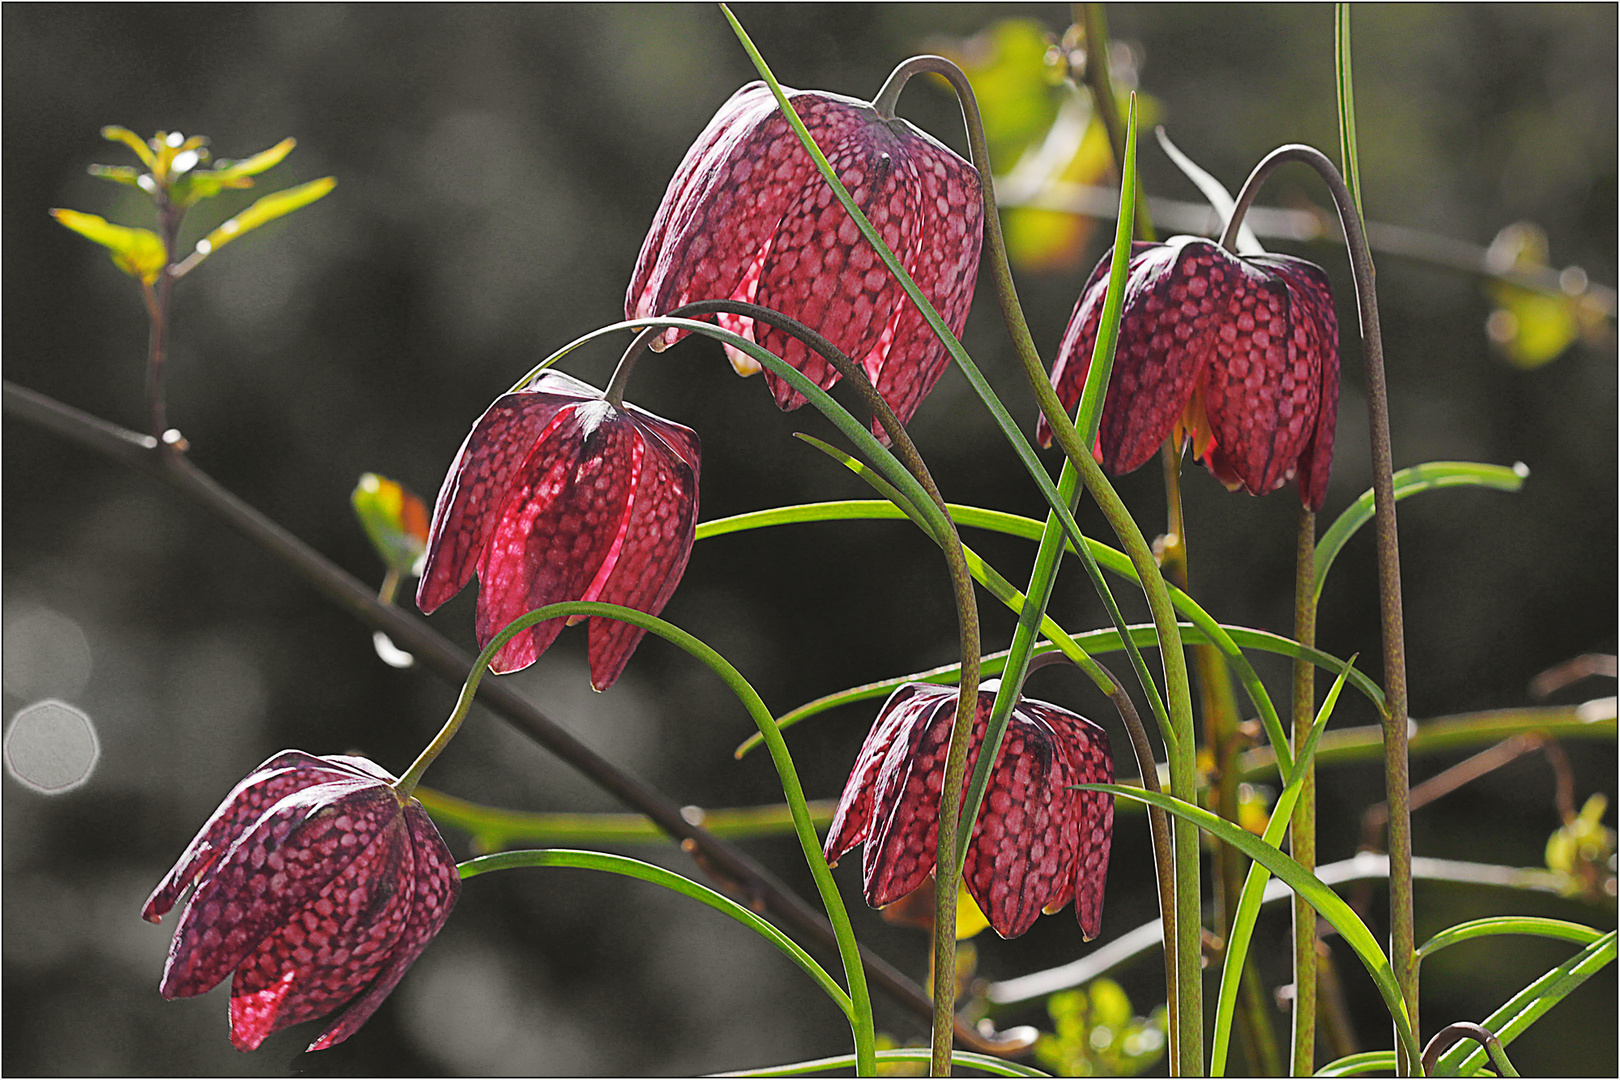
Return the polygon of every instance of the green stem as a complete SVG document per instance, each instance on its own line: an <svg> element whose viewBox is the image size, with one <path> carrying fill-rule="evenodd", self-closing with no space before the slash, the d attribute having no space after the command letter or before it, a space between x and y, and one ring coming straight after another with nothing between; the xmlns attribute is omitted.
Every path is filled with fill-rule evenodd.
<svg viewBox="0 0 1620 1080"><path fill-rule="evenodd" d="M849 997L816 961L796 943L767 921L729 898L669 870L631 858L603 852L562 850L521 850L481 856L458 864L459 877L463 880L493 871L521 868L560 867L604 871L658 884L687 896L729 916L768 940L815 980L825 993L853 1024L854 1006Z"/></svg>
<svg viewBox="0 0 1620 1080"><path fill-rule="evenodd" d="M875 1075L875 1033L868 990L859 952L842 898L827 866L791 755L771 713L750 683L721 655L690 634L661 619L628 607L595 602L572 601L548 605L523 615L503 629L486 649L469 682L480 675L489 656L510 636L547 619L574 615L614 618L659 635L684 650L714 671L742 702L765 740L787 803L792 809L794 830L834 930L849 989L849 997L854 1007L851 1022L860 1076ZM464 690L463 697L470 700L470 693Z"/></svg>
<svg viewBox="0 0 1620 1080"><path fill-rule="evenodd" d="M1075 19L1081 26L1084 35L1085 53L1083 80L1092 94L1097 113L1104 127L1119 175L1123 175L1126 145L1130 134L1123 125L1113 86L1109 58L1109 37L1103 3L1088 2L1076 5ZM1147 199L1136 199L1135 204L1136 234L1144 240L1157 239Z"/></svg>
<svg viewBox="0 0 1620 1080"><path fill-rule="evenodd" d="M1373 267L1359 213L1344 180L1326 156L1306 145L1288 145L1272 151L1256 166L1236 199L1236 206L1220 241L1229 251L1241 220L1274 168L1294 160L1311 166L1329 187L1346 237L1357 297L1365 359L1372 464L1386 707L1383 715L1385 780L1389 810L1388 849L1391 861L1390 904L1391 963L1415 1029L1417 1021L1415 947L1411 863L1412 855L1409 801L1408 708L1400 570L1386 382Z"/></svg>
<svg viewBox="0 0 1620 1080"><path fill-rule="evenodd" d="M1317 914L1307 901L1296 895L1293 901L1293 959L1294 987L1291 1067L1294 1075L1309 1075L1314 1071L1317 1004ZM1314 648L1316 623L1315 552L1315 513L1302 505L1299 515L1296 560L1295 606L1295 638L1303 645ZM1290 854L1304 868L1314 872L1316 867L1315 760L1305 763L1301 789L1290 827ZM1295 660L1293 674L1294 745L1297 749L1308 736L1315 716L1315 666L1307 661Z"/></svg>
<svg viewBox="0 0 1620 1080"><path fill-rule="evenodd" d="M937 538L946 557L958 619L962 668L956 712L941 787L936 863L934 946L934 1052L939 1068L948 1074L955 1025L956 883L961 873L966 843L959 838L959 820L970 833L978 807L962 807L967 758L977 707L981 648L978 613L972 578L960 538L939 490L910 437L882 395L873 386L863 369L819 334L792 319L770 309L734 301L704 301L674 310L672 318L719 312L744 315L797 336L827 360L844 379L856 387L889 436L896 455L923 488L946 523L947 534ZM634 348L621 363L621 369L633 362ZM637 342L650 339L650 330L637 337Z"/></svg>

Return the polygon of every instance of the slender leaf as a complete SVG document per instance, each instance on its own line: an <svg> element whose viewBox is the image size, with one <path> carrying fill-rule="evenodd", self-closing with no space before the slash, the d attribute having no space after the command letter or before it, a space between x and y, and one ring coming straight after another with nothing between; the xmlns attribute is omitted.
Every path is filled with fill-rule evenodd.
<svg viewBox="0 0 1620 1080"><path fill-rule="evenodd" d="M1602 937L1602 932L1582 924L1546 918L1521 916L1505 916L1484 918L1455 925L1437 934L1417 950L1420 959L1425 959L1446 948L1470 940L1499 935L1523 935L1545 937L1587 945Z"/></svg>
<svg viewBox="0 0 1620 1080"><path fill-rule="evenodd" d="M1420 1054L1392 967L1373 934L1350 906L1315 876L1286 855L1245 830L1201 808L1168 795L1112 784L1079 784L1073 789L1103 791L1160 807L1206 831L1262 865L1307 900L1320 916L1327 920L1354 951L1372 977L1397 1028L1400 1039L1414 1062Z"/></svg>
<svg viewBox="0 0 1620 1080"><path fill-rule="evenodd" d="M1396 1069L1395 1055L1393 1050L1381 1050L1353 1054L1336 1060L1325 1065L1313 1075L1321 1077L1339 1077L1363 1075L1374 1073L1394 1073Z"/></svg>
<svg viewBox="0 0 1620 1080"><path fill-rule="evenodd" d="M148 143L129 129L116 125L106 125L101 130L101 136L109 141L118 142L130 148L150 171L157 167L157 158Z"/></svg>
<svg viewBox="0 0 1620 1080"><path fill-rule="evenodd" d="M113 262L121 270L148 285L156 281L167 261L163 243L156 233L143 228L131 228L111 223L97 215L66 209L53 209L49 212L58 222L107 249Z"/></svg>
<svg viewBox="0 0 1620 1080"><path fill-rule="evenodd" d="M1213 1041L1209 1067L1211 1076L1223 1076L1240 981L1267 882L1271 875L1263 865L1256 863L1251 866L1240 893L1226 947L1219 989ZM1275 804L1262 836L1263 842L1279 850L1305 782L1318 744L1354 662L1354 656L1342 670L1326 697L1302 746L1298 748L1286 786Z"/></svg>
<svg viewBox="0 0 1620 1080"><path fill-rule="evenodd" d="M336 182L334 177L326 177L262 197L241 213L220 225L196 245L197 256L206 257L249 231L316 201L332 190Z"/></svg>
<svg viewBox="0 0 1620 1080"><path fill-rule="evenodd" d="M669 843L672 837L645 815L629 813L539 813L515 811L472 803L419 785L413 793L439 824L467 831L484 851L496 851L517 843L550 845L579 844ZM697 815L704 830L725 838L745 838L792 833L794 826L790 809L785 803L765 806L707 809L688 808L688 816ZM812 824L820 828L830 823L835 809L834 800L817 800L806 803Z"/></svg>
<svg viewBox="0 0 1620 1080"><path fill-rule="evenodd" d="M1468 462L1430 462L1401 470L1393 476L1394 494L1397 501L1419 492L1464 486L1483 487L1504 491L1519 491L1530 472L1522 462L1510 467ZM1356 531L1372 519L1374 512L1373 492L1370 488L1339 516L1318 542L1315 555L1315 589L1318 601L1321 597L1327 573L1345 544Z"/></svg>
<svg viewBox="0 0 1620 1080"><path fill-rule="evenodd" d="M772 1077L804 1075L851 1068L856 1062L854 1055L837 1056L777 1066L754 1068L736 1072L709 1074L721 1077ZM952 1061L954 1065L970 1068L995 1076L1014 1077L1047 1077L1051 1075L1028 1066L987 1055L958 1050L952 1052ZM919 1063L925 1065L931 1061L931 1051L924 1047L902 1048L877 1051L876 1058L880 1063Z"/></svg>
<svg viewBox="0 0 1620 1080"><path fill-rule="evenodd" d="M296 140L289 137L272 147L248 158L236 161L219 159L211 170L192 172L176 185L176 199L182 206L190 206L202 200L216 196L223 190L245 188L253 186L252 177L266 171L282 161L296 145Z"/></svg>
<svg viewBox="0 0 1620 1080"><path fill-rule="evenodd" d="M814 979L848 1018L854 1017L850 998L822 967L794 941L764 919L716 891L664 868L626 857L598 852L555 849L516 851L478 857L459 864L458 869L462 880L497 870L533 867L565 867L610 872L654 883L698 901L733 918L766 939Z"/></svg>
<svg viewBox="0 0 1620 1080"><path fill-rule="evenodd" d="M1356 207L1357 216L1364 219L1359 180L1359 169L1351 57L1349 3L1336 3L1335 35L1336 74L1342 171Z"/></svg>
<svg viewBox="0 0 1620 1080"><path fill-rule="evenodd" d="M1169 584L1168 589L1173 606L1205 635L1199 641L1215 645L1239 678L1265 727L1274 755L1280 746L1284 773L1291 758L1279 716L1260 679L1232 636L1187 595ZM881 501L854 500L811 504L753 512L699 524L696 538L702 539L765 526L815 521L879 519L897 519L904 514ZM981 528L1029 539L1039 539L1043 529L1042 523L1019 515L947 503L952 519L960 526ZM1125 554L1100 542L1086 538L1087 549L1099 567L1136 582L1135 568ZM1359 672L1352 676L1352 683L1382 709L1382 692ZM1268 634L1260 648L1267 648L1271 641L1289 641ZM1133 633L1135 644L1145 643ZM1338 669L1338 661L1331 661L1332 670ZM1152 646L1156 638L1144 642Z"/></svg>
<svg viewBox="0 0 1620 1080"><path fill-rule="evenodd" d="M1494 1012L1482 1023L1506 1046L1551 1008L1593 975L1615 960L1617 932L1610 931L1588 945L1573 957L1544 974ZM1461 1042L1442 1055L1436 1069L1436 1076L1474 1075L1486 1064L1486 1051L1475 1044Z"/></svg>

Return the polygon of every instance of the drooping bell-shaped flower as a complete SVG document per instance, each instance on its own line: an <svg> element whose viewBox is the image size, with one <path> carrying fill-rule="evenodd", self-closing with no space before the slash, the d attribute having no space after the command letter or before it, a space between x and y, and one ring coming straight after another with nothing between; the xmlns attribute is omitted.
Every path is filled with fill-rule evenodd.
<svg viewBox="0 0 1620 1080"><path fill-rule="evenodd" d="M1101 420L1097 453L1105 469L1119 475L1145 464L1168 437L1191 438L1194 455L1226 486L1260 496L1297 477L1303 504L1315 512L1323 506L1331 467L1339 388L1338 328L1326 273L1310 262L1280 254L1233 255L1208 240L1180 235L1162 243L1135 243L1130 261L1116 355ZM1059 398L1071 412L1079 401L1100 323L1112 253L1106 254L1087 282L1066 330L1051 377ZM1036 432L1041 445L1050 445L1051 435L1043 416Z"/></svg>
<svg viewBox="0 0 1620 1080"><path fill-rule="evenodd" d="M902 421L908 421L949 362L943 346L826 185L763 82L744 86L724 104L690 149L670 183L642 248L626 297L627 318L658 316L690 302L711 299L744 300L777 310L815 329L859 364ZM960 336L972 301L982 236L983 213L979 174L967 161L902 119L883 117L870 103L830 93L786 90L795 110L858 205L956 335ZM718 315L719 323L772 351L825 389L840 379L818 354L783 332L741 316ZM779 406L793 410L806 400L768 371L766 379ZM727 352L740 375L760 370L756 361L728 347ZM654 348L672 344L684 334L671 329Z"/></svg>
<svg viewBox="0 0 1620 1080"><path fill-rule="evenodd" d="M450 468L437 500L416 602L428 614L455 595L476 570L480 583L475 632L481 647L518 616L551 603L578 600L614 603L657 615L671 596L686 566L694 540L698 501L699 443L695 432L629 405L613 406L598 390L565 374L547 369L520 390L497 399L474 426ZM645 631L614 618L589 619L588 654L593 688L604 691L619 677ZM518 633L495 654L490 669L500 674L529 666L556 639L564 620L551 619Z"/></svg>
<svg viewBox="0 0 1620 1080"><path fill-rule="evenodd" d="M261 764L228 795L143 907L143 917L156 923L195 881L172 941L159 992L168 999L205 993L234 971L229 1009L231 1041L241 1050L253 1050L272 1033L307 1020L337 1014L309 1050L327 1049L351 1036L374 1012L446 922L461 887L453 857L419 802L395 794L392 776L365 758L285 751Z"/></svg>
<svg viewBox="0 0 1620 1080"><path fill-rule="evenodd" d="M997 933L1006 939L1025 933L1041 912L1054 913L1073 898L1080 929L1088 940L1098 934L1113 821L1113 798L1103 793L1070 790L1071 784L1113 781L1114 769L1106 732L1092 722L1056 706L1026 698L1015 704L969 843L964 866L965 886ZM872 907L885 907L917 889L935 868L940 792L958 691L956 687L906 683L888 698L861 750L838 803L823 850L832 864L862 841L864 897ZM994 701L993 688L980 690L967 762L970 773L978 757Z"/></svg>

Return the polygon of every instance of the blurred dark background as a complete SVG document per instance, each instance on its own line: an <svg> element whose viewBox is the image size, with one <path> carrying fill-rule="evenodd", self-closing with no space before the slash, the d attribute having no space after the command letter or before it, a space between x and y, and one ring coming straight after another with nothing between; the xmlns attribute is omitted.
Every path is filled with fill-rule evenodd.
<svg viewBox="0 0 1620 1080"><path fill-rule="evenodd" d="M293 134L300 145L259 191L335 174L334 194L220 252L177 289L168 410L199 467L355 574L376 583L383 572L346 504L359 473L375 469L431 498L471 421L526 368L573 337L619 318L632 263L668 178L702 125L753 70L713 6L7 6L3 18L5 377L114 422L142 429L146 318L134 283L45 213L60 205L146 225L139 195L85 175L90 162L126 163L100 126L208 134L217 156L244 157ZM245 1056L227 1043L224 993L168 1004L155 992L170 931L139 920L141 901L227 790L274 750L362 751L399 772L448 713L455 687L378 662L368 633L259 550L172 491L9 416L4 424L4 715L53 696L82 709L97 726L102 758L86 786L53 798L4 781L4 1070L12 1074L655 1074L737 1069L845 1051L849 1040L835 1009L772 949L722 917L648 885L574 871L526 871L470 881L451 923L365 1030L334 1051L299 1059L315 1028L298 1027ZM1579 654L1616 649L1616 359L1611 325L1535 371L1509 365L1486 338L1491 301L1475 277L1385 258L1379 268L1397 467L1440 458L1530 465L1521 494L1451 490L1402 503L1401 533L1414 717L1527 704L1535 674ZM1355 68L1367 217L1483 246L1516 220L1545 229L1552 264L1616 280L1616 9L1609 5L1357 7ZM703 542L665 615L728 655L778 712L835 689L949 661L955 624L939 558L907 524L804 525ZM1109 6L1174 139L1233 189L1267 149L1300 140L1337 155L1329 6ZM590 694L578 630L513 682L583 739L684 803L723 807L780 800L768 761L730 756L752 725L717 678L652 638L611 693ZM641 367L631 397L704 438L703 518L867 491L788 434L832 434L818 415L777 413L759 382L736 379L713 344L695 339ZM737 12L784 83L869 97L900 58L1023 15L1061 34L1069 9L1054 5L740 6ZM1295 493L1231 498L1196 467L1184 472L1196 595L1222 621L1289 632ZM1415 815L1417 853L1535 867L1559 819L1545 759L1532 754ZM478 801L540 811L623 808L482 711L428 777L434 787ZM1038 516L1040 502L960 376L949 373L912 429L949 499ZM1566 954L1564 946L1502 939L1457 950L1423 981L1426 1027L1483 1016ZM1518 1041L1513 1057L1527 1072L1614 1074L1616 982L1606 971ZM1360 352L1343 253L1329 245L1271 245L1323 262L1335 282L1346 340L1340 438L1324 525L1370 484ZM1347 547L1323 599L1320 645L1379 669L1371 536ZM1551 897L1419 885L1418 939L1465 917L1522 911L1613 926L1614 910ZM789 738L811 797L835 797L874 710L863 706L823 716ZM1102 940L1153 917L1152 880L1141 818L1121 816ZM1349 856L1382 779L1369 765L1331 769L1322 778L1322 859ZM981 973L999 979L1064 963L1088 949L1067 911L1014 943L978 938ZM986 285L964 340L1020 421L1034 417ZM1037 344L1051 356L1098 240L1075 269L1020 278ZM863 939L921 979L927 943L863 908L853 861L838 870ZM1568 742L1577 800L1616 789L1612 742ZM900 111L961 151L955 103L919 80ZM1389 1031L1364 973L1339 954L1364 1045L1387 1046ZM1072 630L1106 623L1079 573L1066 575L1052 611ZM1150 537L1165 521L1156 467L1118 481ZM1043 672L1031 691L1102 718L1107 706L1073 677ZM1270 986L1285 982L1285 916L1268 912L1256 938ZM1026 577L1033 546L986 536L971 541L1015 583ZM746 845L808 896L814 893L791 839ZM1157 196L1198 197L1163 156L1143 142L1144 183ZM1304 170L1284 170L1261 200L1271 206L1326 199ZM1118 973L1141 1013L1163 998L1156 959ZM471 645L471 589L431 620L455 642ZM617 342L582 349L567 369L600 382L617 357ZM878 1025L904 1041L925 1028L880 995ZM228 196L197 211L192 239L259 192ZM985 598L986 648L1005 648L1013 621ZM1373 723L1369 706L1349 694L1336 724ZM1596 678L1554 698L1569 703L1614 693ZM678 850L642 847L633 853L693 872ZM1260 664L1275 697L1287 699L1285 667ZM1466 755L1416 760L1418 781Z"/></svg>

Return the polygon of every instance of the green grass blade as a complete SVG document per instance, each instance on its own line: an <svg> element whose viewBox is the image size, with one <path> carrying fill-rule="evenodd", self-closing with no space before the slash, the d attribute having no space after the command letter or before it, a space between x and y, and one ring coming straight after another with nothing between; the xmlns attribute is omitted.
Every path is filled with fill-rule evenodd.
<svg viewBox="0 0 1620 1080"><path fill-rule="evenodd" d="M842 1055L808 1061L709 1075L721 1077L779 1077L804 1075L851 1068L855 1063L854 1055ZM987 1055L957 1050L952 1053L953 1064L995 1076L1012 1077L1050 1077L1047 1073L1018 1063ZM927 1047L881 1050L875 1054L879 1063L911 1064L930 1064L932 1054Z"/></svg>
<svg viewBox="0 0 1620 1080"><path fill-rule="evenodd" d="M1519 491L1530 472L1522 462L1511 467L1467 462L1429 462L1401 470L1393 476L1394 494L1397 501L1419 492L1464 486L1481 487L1504 491ZM1345 544L1356 531L1372 519L1374 512L1373 493L1370 488L1339 516L1318 542L1315 554L1315 593L1320 601L1327 573Z"/></svg>
<svg viewBox="0 0 1620 1080"><path fill-rule="evenodd" d="M1283 776L1292 758L1277 712L1260 678L1232 636L1189 596L1171 585L1168 590L1175 609L1204 635L1197 642L1213 644L1232 668L1260 716L1274 755L1281 757ZM846 500L751 512L699 524L696 536L700 539L769 526L811 521L899 519L905 516L886 501ZM1020 515L955 504L946 504L952 518L960 527L975 527L1036 541L1042 536L1043 523ZM1098 567L1134 582L1138 578L1126 554L1088 537L1086 544ZM1382 708L1382 692L1360 672L1352 676L1352 684ZM1132 635L1136 644L1155 645L1156 638L1144 639ZM1338 670L1338 661L1331 661L1331 670Z"/></svg>
<svg viewBox="0 0 1620 1080"><path fill-rule="evenodd" d="M822 967L796 943L764 919L716 891L664 868L626 857L599 852L556 849L516 851L478 857L457 865L461 878L465 879L493 871L527 867L565 867L610 872L657 884L698 901L732 918L766 939L814 979L848 1018L853 1018L853 1007L848 996Z"/></svg>
<svg viewBox="0 0 1620 1080"><path fill-rule="evenodd" d="M413 793L441 828L448 825L470 833L479 851L492 852L521 843L532 845L670 843L672 837L645 815L630 813L533 813L481 805L420 786ZM701 816L698 823L715 836L736 839L792 833L794 827L790 809L785 803L762 806L688 810ZM830 823L836 805L833 799L806 802L812 823L820 829Z"/></svg>
<svg viewBox="0 0 1620 1080"><path fill-rule="evenodd" d="M1336 3L1335 36L1336 74L1342 171L1356 207L1357 216L1364 219L1360 189L1355 113L1351 60L1349 3Z"/></svg>
<svg viewBox="0 0 1620 1080"><path fill-rule="evenodd" d="M887 695L905 682L954 683L958 679L959 665L951 664L841 690L804 704L785 714L778 721L779 728L785 729L813 716L840 706ZM1219 632L1236 649L1239 645L1295 659L1304 659L1327 671L1343 670L1343 661L1319 650L1305 648L1292 640L1269 632L1221 624ZM1105 653L1123 650L1118 631L1108 628L1070 635L1076 646L1087 653ZM1377 708L1382 708L1383 693L1363 672L1352 669L1348 682ZM1185 642L1192 644L1217 644L1198 623L1178 623ZM981 676L988 677L999 675L1005 662L1007 651L985 655L981 665ZM1150 624L1137 624L1127 628L1139 646L1150 647L1156 643L1155 628ZM736 752L739 757L760 744L755 735L739 746ZM1050 651L1048 646L1037 646L1037 653Z"/></svg>
<svg viewBox="0 0 1620 1080"><path fill-rule="evenodd" d="M1540 917L1505 916L1484 918L1455 925L1435 935L1417 950L1419 958L1426 958L1450 946L1466 941L1497 935L1523 935L1544 937L1574 942L1586 946L1602 937L1602 932L1583 924Z"/></svg>
<svg viewBox="0 0 1620 1080"><path fill-rule="evenodd" d="M1395 1024L1403 1045L1414 1062L1421 1056L1392 967L1372 933L1352 908L1314 875L1286 855L1245 830L1201 808L1163 794L1111 784L1079 784L1074 789L1104 791L1159 807L1193 824L1254 859L1304 897L1319 914L1330 923L1361 960L1376 985Z"/></svg>
<svg viewBox="0 0 1620 1080"><path fill-rule="evenodd" d="M1482 1022L1506 1046L1551 1008L1593 975L1615 960L1617 932L1610 931L1588 945L1577 954L1536 980ZM1473 1075L1486 1064L1487 1057L1484 1049L1472 1043L1460 1043L1444 1053L1437 1064L1436 1076Z"/></svg>
<svg viewBox="0 0 1620 1080"><path fill-rule="evenodd" d="M779 108L838 201L928 323L987 410L1051 510L1061 520L1066 536L1079 554L1092 583L1114 623L1122 632L1126 622L1086 543L1086 538L1034 451L973 360L850 195L788 101L785 92L739 22L724 3L721 8L743 48L776 99ZM1151 708L1166 740L1175 739L1163 698L1134 642L1128 643L1128 651Z"/></svg>
<svg viewBox="0 0 1620 1080"><path fill-rule="evenodd" d="M1381 1050L1353 1054L1336 1060L1325 1065L1313 1075L1321 1077L1342 1077L1364 1075L1375 1073L1394 1073L1396 1066L1394 1050Z"/></svg>
<svg viewBox="0 0 1620 1080"><path fill-rule="evenodd" d="M1251 866L1239 896L1231 931L1228 936L1219 989L1213 1042L1209 1066L1211 1076L1223 1076L1239 986L1254 928L1270 873L1259 862ZM1276 802L1262 836L1263 842L1278 850L1290 822L1318 744L1354 662L1354 657L1340 673L1325 699L1302 746L1298 750L1286 786Z"/></svg>

